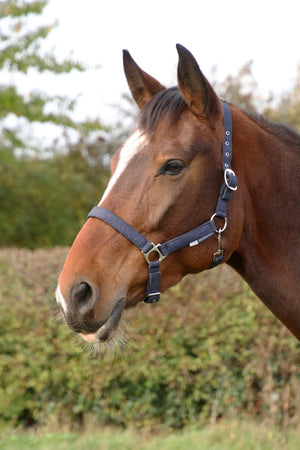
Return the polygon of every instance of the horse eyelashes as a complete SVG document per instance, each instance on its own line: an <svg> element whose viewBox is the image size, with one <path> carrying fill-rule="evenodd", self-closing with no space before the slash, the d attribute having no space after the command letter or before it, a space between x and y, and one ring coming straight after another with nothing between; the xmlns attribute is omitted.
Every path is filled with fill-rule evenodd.
<svg viewBox="0 0 300 450"><path fill-rule="evenodd" d="M184 163L182 161L174 160L170 160L172 161L168 161L159 172L160 175L170 175L172 176L180 174L185 168L186 167Z"/></svg>

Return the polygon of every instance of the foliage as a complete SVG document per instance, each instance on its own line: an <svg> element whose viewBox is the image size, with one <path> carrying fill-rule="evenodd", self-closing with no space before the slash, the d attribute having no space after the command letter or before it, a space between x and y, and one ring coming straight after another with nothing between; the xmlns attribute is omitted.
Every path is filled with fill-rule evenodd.
<svg viewBox="0 0 300 450"><path fill-rule="evenodd" d="M70 73L74 70L81 71L87 70L85 66L69 57L59 62L52 51L44 51L42 45L57 24L41 25L42 14L49 0L5 0L0 3L0 70L2 74L14 74L10 79L17 80L22 76L29 76L33 73L44 74L44 78L50 74L57 75ZM103 128L97 119L78 123L71 118L71 113L74 109L76 102L66 96L51 96L38 89L25 93L20 91L19 87L21 83L6 82L2 81L0 85L0 146L13 152L17 149L26 151L31 150L40 151L40 143L36 142L33 131L29 141L25 137L24 129L33 124L50 124L65 127L65 133L68 128L75 129L83 135L89 130L98 130ZM46 77L43 85L48 82ZM5 119L10 118L9 124ZM12 123L12 117L15 119Z"/></svg>
<svg viewBox="0 0 300 450"><path fill-rule="evenodd" d="M119 131L106 129L98 120L87 120L83 122L74 122L71 117L76 101L63 96L51 96L38 90L25 94L18 89L18 83L5 83L5 76L0 83L0 176L1 180L0 201L0 245L16 246L32 248L72 243L74 232L80 228L89 210L99 199L108 179L108 172L105 163L108 159L108 155L118 146L120 138ZM0 3L0 68L1 74L13 73L12 80L17 81L16 75L30 76L34 70L44 76L66 74L76 70L82 71L86 69L83 65L69 58L58 62L52 52L45 52L42 45L57 24L41 25L43 12L49 0L5 0ZM49 144L45 143L46 139L39 141L34 135L42 124L59 126L63 134L63 138ZM51 136L54 130L50 128L44 133Z"/></svg>
<svg viewBox="0 0 300 450"><path fill-rule="evenodd" d="M50 71L56 73L67 73L74 69L83 70L84 66L81 64L68 59L62 62L58 62L52 53L49 52L43 55L40 54L40 41L47 38L55 25L40 26L31 31L28 26L28 17L33 15L40 16L49 0L31 0L27 1L13 0L3 0L0 6L0 15L3 25L1 29L0 42L1 46L0 61L0 69L5 69L27 73L30 68L36 68L39 72L44 71Z"/></svg>
<svg viewBox="0 0 300 450"><path fill-rule="evenodd" d="M100 196L108 177L107 171L96 166L89 166L80 152L73 152L68 155L59 155L49 160L41 160L22 157L17 159L10 154L5 163L0 168L1 187L0 194L0 246L8 245L32 248L41 247L47 247L64 243L70 245L75 236L75 231L80 229L88 212Z"/></svg>
<svg viewBox="0 0 300 450"><path fill-rule="evenodd" d="M236 75L228 75L223 83L217 82L214 83L214 87L218 93L219 96L249 112L256 112L260 102L257 92L258 90L258 86L252 72L252 65L253 61L250 61L242 66Z"/></svg>
<svg viewBox="0 0 300 450"><path fill-rule="evenodd" d="M222 83L216 81L213 84L216 91L220 97L238 106L245 111L252 113L258 112L264 115L272 121L285 124L293 127L300 131L300 67L299 65L293 86L276 97L271 91L263 95L260 93L258 84L252 72L252 60L242 66L236 75L228 75Z"/></svg>
<svg viewBox="0 0 300 450"><path fill-rule="evenodd" d="M274 121L283 123L294 127L300 132L300 65L297 71L297 75L292 89L283 93L275 105L275 107L267 106L264 111L264 112L270 119Z"/></svg>
<svg viewBox="0 0 300 450"><path fill-rule="evenodd" d="M65 249L29 251L2 249L0 253L0 298L1 306L0 329L0 423L26 426L51 424L69 427L84 427L92 420L100 425L133 426L149 430L176 429L195 423L215 422L222 418L252 417L287 428L290 424L299 422L300 368L299 343L254 296L246 285L226 266L201 275L188 277L179 285L164 295L162 301L156 305L141 305L135 310L126 312L126 332L130 339L127 347L118 352L116 343L114 357L82 350L82 344L74 337L63 323L57 321L53 296L57 274L66 253Z"/></svg>

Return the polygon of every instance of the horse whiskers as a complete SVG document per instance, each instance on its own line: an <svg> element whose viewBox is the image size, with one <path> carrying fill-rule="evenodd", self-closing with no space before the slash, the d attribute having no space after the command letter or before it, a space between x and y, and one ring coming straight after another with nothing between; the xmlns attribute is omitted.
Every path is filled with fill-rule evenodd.
<svg viewBox="0 0 300 450"><path fill-rule="evenodd" d="M65 320L62 312L60 308L55 308L54 321L57 322L65 322Z"/></svg>
<svg viewBox="0 0 300 450"><path fill-rule="evenodd" d="M120 353L125 346L134 345L133 342L126 332L124 328L119 327L114 337L108 341L104 342L96 341L98 342L83 342L81 338L79 343L83 344L82 350L83 352L87 351L89 355L99 356L106 357L110 357L114 358L118 354Z"/></svg>

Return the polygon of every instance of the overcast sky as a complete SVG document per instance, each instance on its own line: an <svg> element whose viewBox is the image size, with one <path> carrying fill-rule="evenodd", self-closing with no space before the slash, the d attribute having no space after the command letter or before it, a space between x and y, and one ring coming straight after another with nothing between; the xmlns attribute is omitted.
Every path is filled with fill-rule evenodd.
<svg viewBox="0 0 300 450"><path fill-rule="evenodd" d="M59 57L67 56L72 52L73 56L92 66L101 65L101 69L78 76L74 74L60 81L51 80L41 87L50 91L73 95L82 94L79 113L84 116L94 116L98 114L101 119L111 118L107 106L111 103L118 103L122 92L129 92L123 74L121 52L126 47L140 66L168 87L176 82L177 53L174 45L178 42L187 47L195 56L202 70L208 78L214 65L218 68L216 78L221 81L229 74L234 75L244 63L253 60L253 72L262 92L266 93L271 90L276 93L280 93L292 85L300 60L300 2L296 0L253 0L249 1L229 0L150 0L146 2L142 0L49 0L49 4L45 12L45 20L59 19L59 26L51 35L48 43ZM34 84L34 78L27 81Z"/></svg>

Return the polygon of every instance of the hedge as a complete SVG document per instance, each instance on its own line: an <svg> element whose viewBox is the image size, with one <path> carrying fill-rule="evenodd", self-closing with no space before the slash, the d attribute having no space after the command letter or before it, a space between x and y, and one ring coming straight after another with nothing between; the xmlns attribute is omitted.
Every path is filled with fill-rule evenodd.
<svg viewBox="0 0 300 450"><path fill-rule="evenodd" d="M165 428L179 429L194 423L204 423L226 417L244 416L271 421L278 425L296 423L300 418L300 344L258 300L243 281L231 270L223 266L207 273L191 276L165 294L157 305L139 305L135 310L127 311L122 325L124 329L122 342L105 352L86 347L77 336L73 335L60 318L54 299L56 278L68 249L58 248L51 250L28 250L0 249L0 425L29 426L53 423L70 428L83 427L90 421L102 425L134 426L154 430Z"/></svg>

